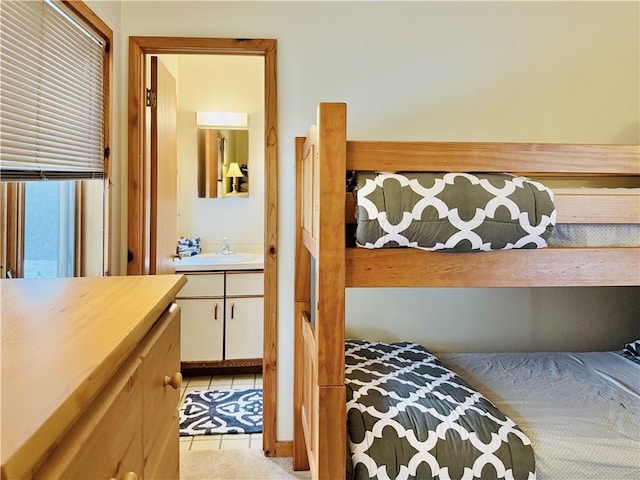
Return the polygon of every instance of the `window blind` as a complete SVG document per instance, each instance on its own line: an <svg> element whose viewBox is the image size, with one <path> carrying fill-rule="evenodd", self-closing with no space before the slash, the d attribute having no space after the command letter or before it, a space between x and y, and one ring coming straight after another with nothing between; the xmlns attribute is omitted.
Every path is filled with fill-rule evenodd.
<svg viewBox="0 0 640 480"><path fill-rule="evenodd" d="M100 178L104 176L104 67L106 42L83 25L72 13L49 1L38 1L3 2L0 11L0 90L0 176L4 180Z"/></svg>

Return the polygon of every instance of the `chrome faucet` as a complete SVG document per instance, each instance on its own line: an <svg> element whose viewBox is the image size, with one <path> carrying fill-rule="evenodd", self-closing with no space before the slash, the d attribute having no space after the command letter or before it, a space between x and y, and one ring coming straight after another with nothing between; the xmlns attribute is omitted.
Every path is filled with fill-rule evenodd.
<svg viewBox="0 0 640 480"><path fill-rule="evenodd" d="M230 245L228 237L225 236L223 239L223 243L221 251L222 254L226 255L232 253L230 249Z"/></svg>

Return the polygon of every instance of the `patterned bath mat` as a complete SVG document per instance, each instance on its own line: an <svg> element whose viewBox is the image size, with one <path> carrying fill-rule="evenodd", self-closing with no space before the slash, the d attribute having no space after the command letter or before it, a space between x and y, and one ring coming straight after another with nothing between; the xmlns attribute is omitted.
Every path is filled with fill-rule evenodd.
<svg viewBox="0 0 640 480"><path fill-rule="evenodd" d="M179 410L180 436L190 436L237 433L241 434L258 433L262 432L263 398L261 389L226 389L221 390L192 391L187 394L183 403Z"/></svg>

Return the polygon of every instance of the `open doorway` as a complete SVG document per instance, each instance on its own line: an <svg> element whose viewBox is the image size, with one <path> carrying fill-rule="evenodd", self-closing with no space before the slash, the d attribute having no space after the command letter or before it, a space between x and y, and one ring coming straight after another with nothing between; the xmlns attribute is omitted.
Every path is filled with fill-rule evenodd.
<svg viewBox="0 0 640 480"><path fill-rule="evenodd" d="M276 41L260 39L229 39L166 37L130 37L129 46L128 109L128 186L128 247L130 260L127 271L129 275L143 274L145 262L149 259L150 251L145 243L146 236L145 229L151 210L147 207L150 194L145 187L146 172L144 158L146 141L145 134L145 99L146 56L160 54L248 55L264 57L264 195L264 265L263 350L263 450L267 456L277 455L276 446L276 376L277 354L277 109L276 86Z"/></svg>

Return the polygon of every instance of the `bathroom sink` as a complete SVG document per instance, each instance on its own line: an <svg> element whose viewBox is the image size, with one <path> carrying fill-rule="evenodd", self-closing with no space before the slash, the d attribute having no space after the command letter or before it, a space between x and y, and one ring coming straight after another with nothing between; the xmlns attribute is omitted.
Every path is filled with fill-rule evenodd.
<svg viewBox="0 0 640 480"><path fill-rule="evenodd" d="M206 253L174 260L175 272L204 271L235 270L259 270L263 269L264 263L264 258L262 254L258 254L243 252L232 252L225 254L219 252L217 253Z"/></svg>
<svg viewBox="0 0 640 480"><path fill-rule="evenodd" d="M236 252L232 253L206 253L175 260L175 265L178 266L207 265L214 265L240 263L254 260L255 255L250 253Z"/></svg>

